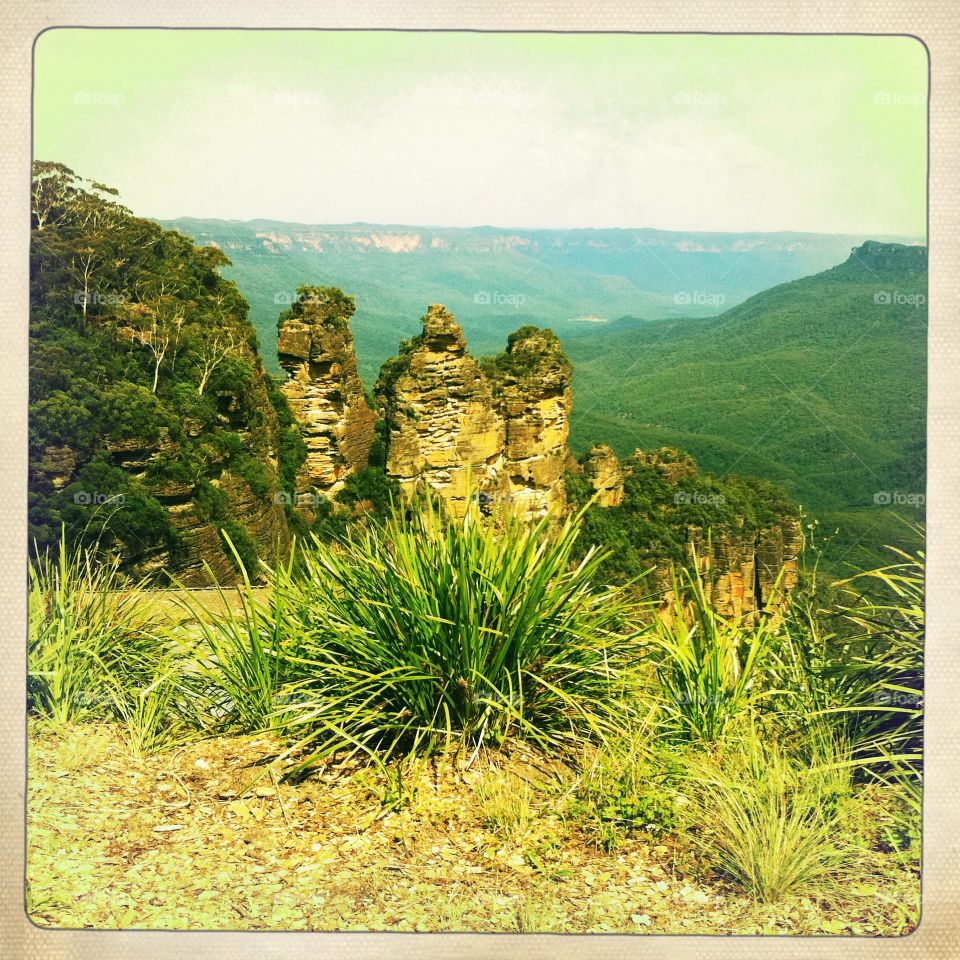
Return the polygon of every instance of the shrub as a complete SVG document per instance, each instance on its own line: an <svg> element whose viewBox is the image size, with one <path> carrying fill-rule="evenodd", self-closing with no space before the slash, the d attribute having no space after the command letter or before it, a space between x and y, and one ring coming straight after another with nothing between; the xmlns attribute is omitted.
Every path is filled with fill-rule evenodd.
<svg viewBox="0 0 960 960"><path fill-rule="evenodd" d="M922 555L912 556L896 551L903 562L859 574L835 585L846 590L846 597L828 609L818 608L814 598L800 596L790 605L771 665L779 715L789 729L802 729L813 720L829 724L835 736L851 743L853 763L874 773L893 770L899 780L918 779L921 762L924 624ZM883 590L881 599L853 592L853 584L875 584Z"/></svg>
<svg viewBox="0 0 960 960"><path fill-rule="evenodd" d="M475 789L480 811L486 827L495 831L511 844L520 845L529 835L538 817L538 812L530 782L516 775L507 775L493 767L484 772Z"/></svg>
<svg viewBox="0 0 960 960"><path fill-rule="evenodd" d="M144 621L136 586L122 583L116 562L100 558L92 548L69 548L62 532L58 551L41 553L30 565L28 668L28 708L55 728L86 719L115 719L116 689L148 685L155 675L155 667L165 655L165 643Z"/></svg>
<svg viewBox="0 0 960 960"><path fill-rule="evenodd" d="M296 651L297 678L288 690L295 702L286 709L286 728L303 733L300 747L312 746L304 765L341 747L380 754L429 752L443 745L475 748L514 737L551 748L595 734L614 721L610 713L629 678L631 641L623 593L596 585L596 569L602 557L592 550L577 566L569 561L579 524L579 514L558 525L548 517L533 525L507 515L496 522L484 519L475 507L460 521L448 520L429 504L349 532L341 544L314 543L301 552L304 579L277 583L276 593L285 607L286 631Z"/></svg>
<svg viewBox="0 0 960 960"><path fill-rule="evenodd" d="M673 599L669 612L654 619L649 648L659 683L659 694L666 727L679 739L714 743L722 738L730 724L763 696L762 673L770 646L771 626L769 619L761 617L754 625L722 618L708 601L699 575L683 569L680 575L674 574Z"/></svg>
<svg viewBox="0 0 960 960"><path fill-rule="evenodd" d="M624 728L587 751L582 763L582 770L567 809L568 815L582 823L597 846L608 851L615 849L630 832L641 830L658 833L672 829L676 824L673 783L675 766L662 751L654 724L654 716L638 717L629 708L624 710Z"/></svg>
<svg viewBox="0 0 960 960"><path fill-rule="evenodd" d="M283 596L274 594L268 602L257 599L245 564L229 537L224 535L243 583L236 590L236 603L231 602L221 587L217 587L218 606L214 608L204 603L198 594L188 594L184 605L197 625L198 635L197 656L205 687L203 709L219 728L246 733L280 727L278 712L281 702L281 689L290 672L285 653L284 635ZM280 574L289 574L288 570L281 569Z"/></svg>

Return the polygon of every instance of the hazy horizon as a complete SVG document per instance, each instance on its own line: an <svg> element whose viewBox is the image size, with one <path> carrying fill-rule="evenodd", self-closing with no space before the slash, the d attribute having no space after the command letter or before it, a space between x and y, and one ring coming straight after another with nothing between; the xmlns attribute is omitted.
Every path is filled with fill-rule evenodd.
<svg viewBox="0 0 960 960"><path fill-rule="evenodd" d="M226 223L247 224L259 221L301 227L364 227L407 228L468 231L485 230L536 232L569 232L582 231L611 232L615 231L630 232L648 231L653 233L676 234L700 234L706 236L742 236L754 234L760 236L787 235L860 236L862 232L852 231L827 231L776 229L762 230L709 230L693 228L681 230L651 225L621 226L588 226L562 225L545 227L520 224L491 223L455 224L416 222L392 222L363 220L327 222L283 219L260 215L247 218L223 217L200 217L187 213L176 216L166 217L145 217L156 222L168 223L182 220L217 221ZM893 241L898 240L927 241L924 234L888 233L874 234L875 238Z"/></svg>
<svg viewBox="0 0 960 960"><path fill-rule="evenodd" d="M512 229L639 229L710 233L804 233L926 237L927 53L918 40L907 37L273 31L58 28L40 34L35 47L34 156L65 163L81 175L114 186L135 213L156 219L268 220L309 225L365 223L473 228L489 225L526 224Z"/></svg>

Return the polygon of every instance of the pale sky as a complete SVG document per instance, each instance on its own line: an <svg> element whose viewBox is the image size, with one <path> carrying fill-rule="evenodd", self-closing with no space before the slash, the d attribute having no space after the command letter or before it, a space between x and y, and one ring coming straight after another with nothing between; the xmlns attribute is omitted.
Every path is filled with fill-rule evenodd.
<svg viewBox="0 0 960 960"><path fill-rule="evenodd" d="M35 46L34 157L66 163L79 174L119 188L122 200L140 216L286 220L310 223L372 222L454 226L573 227L653 227L672 230L779 231L925 235L927 57L921 42L910 38L649 36L269 31L56 30L43 33Z"/></svg>

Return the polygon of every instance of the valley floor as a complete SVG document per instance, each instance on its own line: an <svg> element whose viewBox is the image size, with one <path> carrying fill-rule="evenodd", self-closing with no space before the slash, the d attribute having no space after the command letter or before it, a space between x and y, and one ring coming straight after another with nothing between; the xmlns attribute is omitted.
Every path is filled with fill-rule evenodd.
<svg viewBox="0 0 960 960"><path fill-rule="evenodd" d="M274 782L263 762L274 746L262 737L210 739L142 759L132 757L113 728L87 725L57 738L34 727L29 746L27 909L34 922L47 927L87 928L583 932L632 933L902 935L912 932L919 914L919 866L886 853L881 839L886 799L878 786L863 794L865 830L876 830L865 846L861 881L828 894L791 897L771 906L741 895L700 861L683 835L630 834L609 852L599 849L571 812L572 773L529 754L485 754L468 770L425 763L399 796L393 779L367 766L326 767L297 784Z"/></svg>

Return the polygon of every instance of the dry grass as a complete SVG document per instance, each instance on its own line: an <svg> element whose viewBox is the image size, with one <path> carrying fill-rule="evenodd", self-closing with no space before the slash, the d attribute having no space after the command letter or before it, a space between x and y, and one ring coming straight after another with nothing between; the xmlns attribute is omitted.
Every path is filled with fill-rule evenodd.
<svg viewBox="0 0 960 960"><path fill-rule="evenodd" d="M532 753L480 758L469 772L426 762L408 773L405 804L382 805L396 795L390 778L367 767L326 765L299 784L275 783L260 764L272 747L263 737L211 739L153 757L133 758L114 729L87 725L60 739L36 730L31 737L28 815L28 899L33 920L50 927L352 930L356 929L677 933L855 933L893 936L910 932L918 914L919 878L915 867L880 857L873 882L825 901L809 895L765 907L742 895L693 856L683 837L628 836L613 854L604 854L562 810L569 785L557 766L545 771ZM523 799L507 800L510 785L525 783ZM248 796L239 795L258 773L265 773Z"/></svg>

